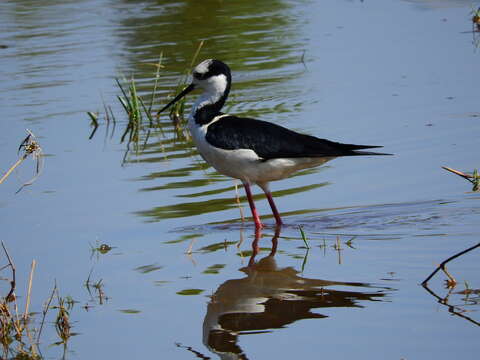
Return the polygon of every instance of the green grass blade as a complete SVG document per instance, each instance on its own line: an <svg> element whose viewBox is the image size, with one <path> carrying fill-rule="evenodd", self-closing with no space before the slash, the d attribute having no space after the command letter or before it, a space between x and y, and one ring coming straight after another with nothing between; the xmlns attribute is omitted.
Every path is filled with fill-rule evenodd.
<svg viewBox="0 0 480 360"><path fill-rule="evenodd" d="M304 232L302 227L300 225L299 228L301 235L303 241L307 249L311 249L310 248L307 241L306 236Z"/></svg>
<svg viewBox="0 0 480 360"><path fill-rule="evenodd" d="M124 97L124 98L128 105L128 108L126 108L127 112L130 112L132 108L132 106L129 100L129 98L123 87L118 78L115 78L116 81Z"/></svg>

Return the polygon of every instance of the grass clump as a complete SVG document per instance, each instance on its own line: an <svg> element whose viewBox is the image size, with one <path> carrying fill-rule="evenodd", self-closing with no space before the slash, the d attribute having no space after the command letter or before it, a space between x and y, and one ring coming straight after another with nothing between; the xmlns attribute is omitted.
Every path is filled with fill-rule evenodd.
<svg viewBox="0 0 480 360"><path fill-rule="evenodd" d="M49 298L46 302L43 309L40 323L36 323L34 317L34 313L30 312L30 308L33 279L36 264L35 260L32 261L25 303L22 312L16 294L17 285L16 280L16 267L6 247L2 242L3 251L7 260L7 264L1 267L0 271L5 272L10 269L10 275L6 276L3 274L2 278L8 283L6 296L0 297L0 347L1 359L27 359L34 360L43 359L39 346L44 325L48 314L51 309L57 309L58 311L54 323L56 331L60 339L60 341L51 345L64 344L64 353L65 355L68 339L74 334L70 331L71 327L69 317L69 311L73 306L73 301L70 297L62 298L59 294L56 284ZM52 305L56 294L57 305Z"/></svg>

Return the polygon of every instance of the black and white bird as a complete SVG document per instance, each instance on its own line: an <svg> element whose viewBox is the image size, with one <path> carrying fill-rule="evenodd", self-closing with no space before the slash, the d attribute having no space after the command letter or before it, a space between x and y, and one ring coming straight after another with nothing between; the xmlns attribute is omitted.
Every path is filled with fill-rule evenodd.
<svg viewBox="0 0 480 360"><path fill-rule="evenodd" d="M321 165L328 161L340 156L375 155L389 155L361 150L382 147L380 146L345 144L298 133L273 123L250 118L245 118L227 114L221 112L230 91L232 81L230 68L220 60L208 59L195 66L192 73L193 82L158 112L162 112L196 88L201 88L203 92L194 104L188 122L189 128L193 139L201 156L220 173L241 180L244 186L256 227L261 229L263 226L255 206L250 186L256 184L264 191L278 226L283 224L269 188L269 182L286 178L296 171Z"/></svg>

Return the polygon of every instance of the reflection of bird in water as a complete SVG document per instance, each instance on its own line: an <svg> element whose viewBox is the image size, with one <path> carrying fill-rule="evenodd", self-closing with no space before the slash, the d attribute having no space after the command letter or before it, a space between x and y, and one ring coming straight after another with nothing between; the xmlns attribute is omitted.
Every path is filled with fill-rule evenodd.
<svg viewBox="0 0 480 360"><path fill-rule="evenodd" d="M272 240L272 250L269 255L255 262L255 256L258 251L257 243L259 239L258 230L253 245L253 253L248 266L240 269L247 276L240 279L227 280L219 287L212 297L208 307L203 326L203 341L209 350L217 354L222 359L248 359L237 343L238 335L261 333L280 328L302 319L324 318L328 316L312 312L311 309L334 307L361 307L359 301L376 301L386 295L380 290L360 291L334 290L329 287L337 286L369 289L370 285L365 283L343 282L304 278L292 267L280 268L274 258L277 244L278 230Z"/></svg>
<svg viewBox="0 0 480 360"><path fill-rule="evenodd" d="M298 170L314 167L340 156L377 155L387 155L364 150L381 146L345 144L298 133L275 124L250 118L243 118L222 113L221 110L229 94L232 80L230 68L220 60L208 59L196 66L193 71L193 82L158 112L162 112L196 88L201 88L203 92L193 107L189 120L189 128L200 155L220 173L241 180L244 186L256 227L260 228L263 226L258 215L249 185L256 184L262 188L270 205L278 227L282 222L269 188L269 182L286 178Z"/></svg>

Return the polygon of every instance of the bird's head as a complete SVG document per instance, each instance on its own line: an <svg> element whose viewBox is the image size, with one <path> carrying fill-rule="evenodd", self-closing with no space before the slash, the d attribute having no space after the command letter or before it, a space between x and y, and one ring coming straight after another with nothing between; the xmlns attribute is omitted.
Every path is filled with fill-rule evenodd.
<svg viewBox="0 0 480 360"><path fill-rule="evenodd" d="M178 101L196 88L200 88L212 96L220 97L228 94L230 88L231 76L230 68L226 64L219 60L213 59L206 59L195 67L192 72L192 83L188 86L171 101L161 109L158 113L162 112Z"/></svg>

